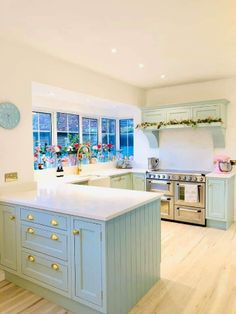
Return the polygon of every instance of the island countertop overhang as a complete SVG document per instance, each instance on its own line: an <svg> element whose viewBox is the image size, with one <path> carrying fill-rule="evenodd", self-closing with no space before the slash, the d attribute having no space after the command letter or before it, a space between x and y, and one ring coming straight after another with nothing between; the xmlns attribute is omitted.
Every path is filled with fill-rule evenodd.
<svg viewBox="0 0 236 314"><path fill-rule="evenodd" d="M10 193L0 196L0 202L30 207L37 209L42 209L64 214L74 215L75 216L102 221L107 221L131 211L139 207L154 201L160 199L162 193L156 193L108 188L101 187L73 185L74 184L57 184L48 184L44 187L40 186L37 189L33 190Z"/></svg>

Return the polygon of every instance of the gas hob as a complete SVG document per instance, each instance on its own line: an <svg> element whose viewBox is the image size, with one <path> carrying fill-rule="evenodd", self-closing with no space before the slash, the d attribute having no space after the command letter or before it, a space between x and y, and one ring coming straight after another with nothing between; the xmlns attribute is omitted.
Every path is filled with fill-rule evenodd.
<svg viewBox="0 0 236 314"><path fill-rule="evenodd" d="M146 172L146 179L163 180L177 181L188 182L205 182L205 175L209 172L205 171L199 171L179 170L163 169L159 169L161 170L151 171L151 170Z"/></svg>

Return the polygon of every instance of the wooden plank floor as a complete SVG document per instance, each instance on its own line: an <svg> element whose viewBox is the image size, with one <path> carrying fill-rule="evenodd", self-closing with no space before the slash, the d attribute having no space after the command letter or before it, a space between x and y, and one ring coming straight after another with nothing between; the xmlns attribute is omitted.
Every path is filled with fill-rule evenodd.
<svg viewBox="0 0 236 314"><path fill-rule="evenodd" d="M198 227L181 224L162 222L162 250L161 279L137 305L132 309L131 314L236 314L236 224L233 224L229 230L225 231L214 229ZM0 283L0 313L17 314L15 313L30 314L59 314L72 313L54 304L10 283L4 281Z"/></svg>

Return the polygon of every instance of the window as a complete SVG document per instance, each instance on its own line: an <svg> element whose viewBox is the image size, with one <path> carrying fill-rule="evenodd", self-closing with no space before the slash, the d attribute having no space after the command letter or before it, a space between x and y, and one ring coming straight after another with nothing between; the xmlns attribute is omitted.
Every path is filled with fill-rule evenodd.
<svg viewBox="0 0 236 314"><path fill-rule="evenodd" d="M34 148L38 146L42 147L46 145L44 144L51 145L52 143L52 126L51 113L39 112L35 112L35 110L32 114L33 130L33 144Z"/></svg>
<svg viewBox="0 0 236 314"><path fill-rule="evenodd" d="M119 119L119 123L120 143L120 149L123 156L133 156L134 150L133 144L134 140L134 134L133 119L121 119L120 121Z"/></svg>
<svg viewBox="0 0 236 314"><path fill-rule="evenodd" d="M112 144L113 146L112 152L116 150L116 120L114 119L102 118L102 144Z"/></svg>
<svg viewBox="0 0 236 314"><path fill-rule="evenodd" d="M66 113L57 112L57 144L63 147L68 145L70 141L78 137L79 135L79 115Z"/></svg>
<svg viewBox="0 0 236 314"><path fill-rule="evenodd" d="M98 143L98 119L91 118L87 118L83 117L82 120L82 139L83 143L91 142L91 146L97 145Z"/></svg>

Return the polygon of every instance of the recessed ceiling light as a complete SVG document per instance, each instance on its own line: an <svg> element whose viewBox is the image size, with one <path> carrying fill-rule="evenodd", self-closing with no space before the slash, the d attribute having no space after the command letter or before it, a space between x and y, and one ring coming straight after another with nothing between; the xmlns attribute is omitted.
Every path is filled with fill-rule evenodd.
<svg viewBox="0 0 236 314"><path fill-rule="evenodd" d="M117 53L117 48L112 48L111 51L114 55L115 54Z"/></svg>
<svg viewBox="0 0 236 314"><path fill-rule="evenodd" d="M139 66L140 69L144 68L144 64L140 63Z"/></svg>
<svg viewBox="0 0 236 314"><path fill-rule="evenodd" d="M51 96L55 96L55 93L53 92L49 92L50 97Z"/></svg>
<svg viewBox="0 0 236 314"><path fill-rule="evenodd" d="M163 79L167 77L165 76L167 75L163 74L160 76L162 80Z"/></svg>

